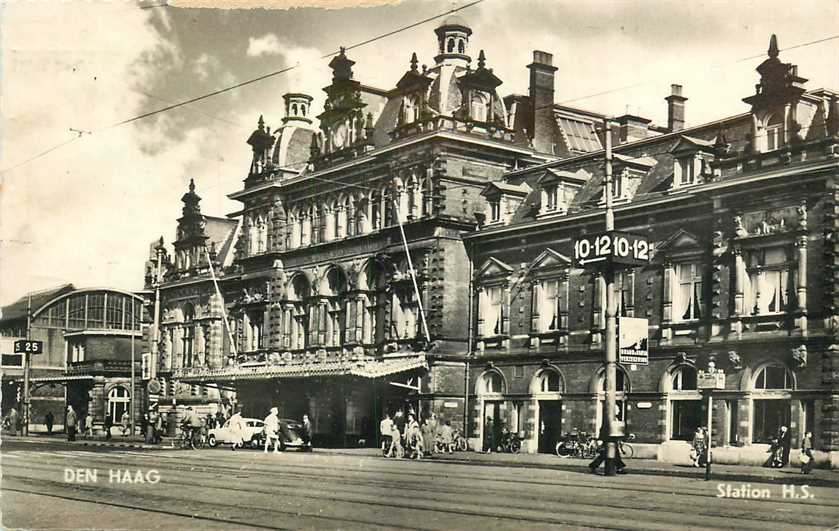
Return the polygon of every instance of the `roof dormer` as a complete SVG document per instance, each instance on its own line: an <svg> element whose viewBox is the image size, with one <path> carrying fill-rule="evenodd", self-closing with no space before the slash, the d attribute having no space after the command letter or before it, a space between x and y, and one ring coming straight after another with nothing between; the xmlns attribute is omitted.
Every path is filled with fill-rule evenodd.
<svg viewBox="0 0 839 531"><path fill-rule="evenodd" d="M532 190L526 183L515 184L511 184L503 182L490 182L485 187L480 194L486 198L487 205L486 208L484 225L509 224L515 212Z"/></svg>
<svg viewBox="0 0 839 531"><path fill-rule="evenodd" d="M634 196L642 180L657 163L656 160L648 156L632 157L620 154L613 154L613 171L611 188L612 200L615 202L629 202ZM601 203L605 203L605 196L601 199Z"/></svg>
<svg viewBox="0 0 839 531"><path fill-rule="evenodd" d="M711 164L715 155L715 143L711 141L690 137L686 135L682 135L676 144L670 151L674 160L672 189L681 189L706 182L712 177Z"/></svg>
<svg viewBox="0 0 839 531"><path fill-rule="evenodd" d="M537 181L540 187L540 208L537 217L566 214L575 196L582 186L590 180L590 174L583 169L573 172L548 168L542 176Z"/></svg>

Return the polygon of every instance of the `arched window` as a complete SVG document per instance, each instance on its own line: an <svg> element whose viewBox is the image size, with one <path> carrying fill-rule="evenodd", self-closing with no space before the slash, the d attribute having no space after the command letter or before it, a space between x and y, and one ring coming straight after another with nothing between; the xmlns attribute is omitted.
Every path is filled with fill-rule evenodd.
<svg viewBox="0 0 839 531"><path fill-rule="evenodd" d="M346 225L346 236L354 236L356 233L356 219L354 210L353 197L348 195L344 200L343 213Z"/></svg>
<svg viewBox="0 0 839 531"><path fill-rule="evenodd" d="M300 108L301 114L304 118L306 116L307 110L307 106L305 105L301 105Z"/></svg>
<svg viewBox="0 0 839 531"><path fill-rule="evenodd" d="M183 317L184 317L182 341L183 341L183 367L192 367L193 362L195 334L194 313L194 306L190 303L186 303L183 308Z"/></svg>
<svg viewBox="0 0 839 531"><path fill-rule="evenodd" d="M561 378L558 372L552 369L545 369L536 374L531 391L534 393L560 393L562 389Z"/></svg>
<svg viewBox="0 0 839 531"><path fill-rule="evenodd" d="M426 216L433 215L433 200L434 186L432 178L430 176L426 176L425 180L421 183L422 197L422 210L421 215Z"/></svg>
<svg viewBox="0 0 839 531"><path fill-rule="evenodd" d="M772 151L781 148L784 144L784 124L783 115L780 113L774 113L768 120L764 131L766 151Z"/></svg>
<svg viewBox="0 0 839 531"><path fill-rule="evenodd" d="M463 39L459 39L457 47L458 53L463 54L465 53L465 42Z"/></svg>
<svg viewBox="0 0 839 531"><path fill-rule="evenodd" d="M298 111L297 104L292 104L291 108L291 112L292 116L296 116L298 113Z"/></svg>
<svg viewBox="0 0 839 531"><path fill-rule="evenodd" d="M417 96L415 95L410 95L404 99L403 116L403 122L407 124L415 122L419 120L419 114L420 108Z"/></svg>
<svg viewBox="0 0 839 531"><path fill-rule="evenodd" d="M475 91L472 95L471 103L472 119L479 122L488 122L490 114L490 100L489 95L484 92L479 91Z"/></svg>
<svg viewBox="0 0 839 531"><path fill-rule="evenodd" d="M287 326L286 327L286 333L288 337L289 348L294 349L304 349L307 345L307 340L309 329L309 317L307 305L307 301L311 294L311 287L305 275L299 274L292 279L291 289L289 295L289 301L292 307L287 309L285 314Z"/></svg>
<svg viewBox="0 0 839 531"><path fill-rule="evenodd" d="M381 217L382 213L381 209L382 207L382 195L380 191L376 190L371 193L370 200L371 222L372 230L379 230L382 226L382 221Z"/></svg>
<svg viewBox="0 0 839 531"><path fill-rule="evenodd" d="M355 233L359 235L365 234L370 231L370 222L369 213L370 203L368 198L362 194L359 197L355 205Z"/></svg>
<svg viewBox="0 0 839 531"><path fill-rule="evenodd" d="M480 377L477 388L477 393L479 396L496 394L503 394L506 392L506 388L504 380L500 373L494 371L490 371L485 373Z"/></svg>
<svg viewBox="0 0 839 531"><path fill-rule="evenodd" d="M679 365L669 373L670 389L668 395L670 410L670 438L674 440L691 440L697 427L703 426L703 408L701 396L697 390L697 371L692 365Z"/></svg>
<svg viewBox="0 0 839 531"><path fill-rule="evenodd" d="M327 346L339 346L343 344L344 332L346 325L346 299L347 281L343 271L334 266L327 272L322 292L328 299L322 306L322 314L319 320L320 333L323 337L323 343Z"/></svg>
<svg viewBox="0 0 839 531"><path fill-rule="evenodd" d="M446 52L451 53L454 51L455 47L455 39L450 37L447 42Z"/></svg>
<svg viewBox="0 0 839 531"><path fill-rule="evenodd" d="M129 391L125 388L117 385L108 392L107 414L110 416L112 424L119 424L124 413L128 412L128 408L130 401L130 396Z"/></svg>
<svg viewBox="0 0 839 531"><path fill-rule="evenodd" d="M794 378L790 370L785 366L779 363L770 363L757 370L753 380L752 442L759 443L768 443L777 436L782 425L789 428L792 415L791 393L795 385Z"/></svg>

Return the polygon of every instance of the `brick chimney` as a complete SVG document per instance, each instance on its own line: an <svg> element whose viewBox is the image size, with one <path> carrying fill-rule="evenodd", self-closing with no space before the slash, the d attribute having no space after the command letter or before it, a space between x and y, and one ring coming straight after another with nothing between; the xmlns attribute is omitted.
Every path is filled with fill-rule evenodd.
<svg viewBox="0 0 839 531"><path fill-rule="evenodd" d="M533 112L533 121L529 132L532 139L534 148L540 152L554 154L554 135L556 127L553 111L554 99L555 73L558 69L552 65L553 55L543 51L533 50L533 62L527 67L530 71L529 86L529 94Z"/></svg>
<svg viewBox="0 0 839 531"><path fill-rule="evenodd" d="M619 128L619 142L622 144L647 138L649 127L651 120L633 115L627 114L614 119L618 122Z"/></svg>
<svg viewBox="0 0 839 531"><path fill-rule="evenodd" d="M688 98L682 96L682 86L678 84L671 84L671 95L665 98L668 104L668 119L667 128L669 132L674 132L682 130L685 124L685 102Z"/></svg>

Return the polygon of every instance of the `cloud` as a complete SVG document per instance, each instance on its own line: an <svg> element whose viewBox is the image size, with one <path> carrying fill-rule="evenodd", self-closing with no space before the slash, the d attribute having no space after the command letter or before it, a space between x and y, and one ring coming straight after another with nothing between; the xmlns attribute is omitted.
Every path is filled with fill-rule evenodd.
<svg viewBox="0 0 839 531"><path fill-rule="evenodd" d="M274 34L267 34L258 38L249 37L248 47L246 53L248 57L257 57L265 55L278 55L282 53L282 49L280 39Z"/></svg>

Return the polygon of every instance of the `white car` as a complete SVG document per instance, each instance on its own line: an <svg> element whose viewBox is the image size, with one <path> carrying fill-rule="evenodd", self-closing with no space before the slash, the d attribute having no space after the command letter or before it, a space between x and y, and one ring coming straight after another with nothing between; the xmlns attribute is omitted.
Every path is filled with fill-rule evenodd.
<svg viewBox="0 0 839 531"><path fill-rule="evenodd" d="M264 430L264 423L262 420L253 418L243 418L242 420L245 426L244 431L242 434L243 444L259 445L260 436ZM222 427L209 430L208 435L208 443L211 448L221 444L233 442L232 430L230 428L230 419Z"/></svg>

